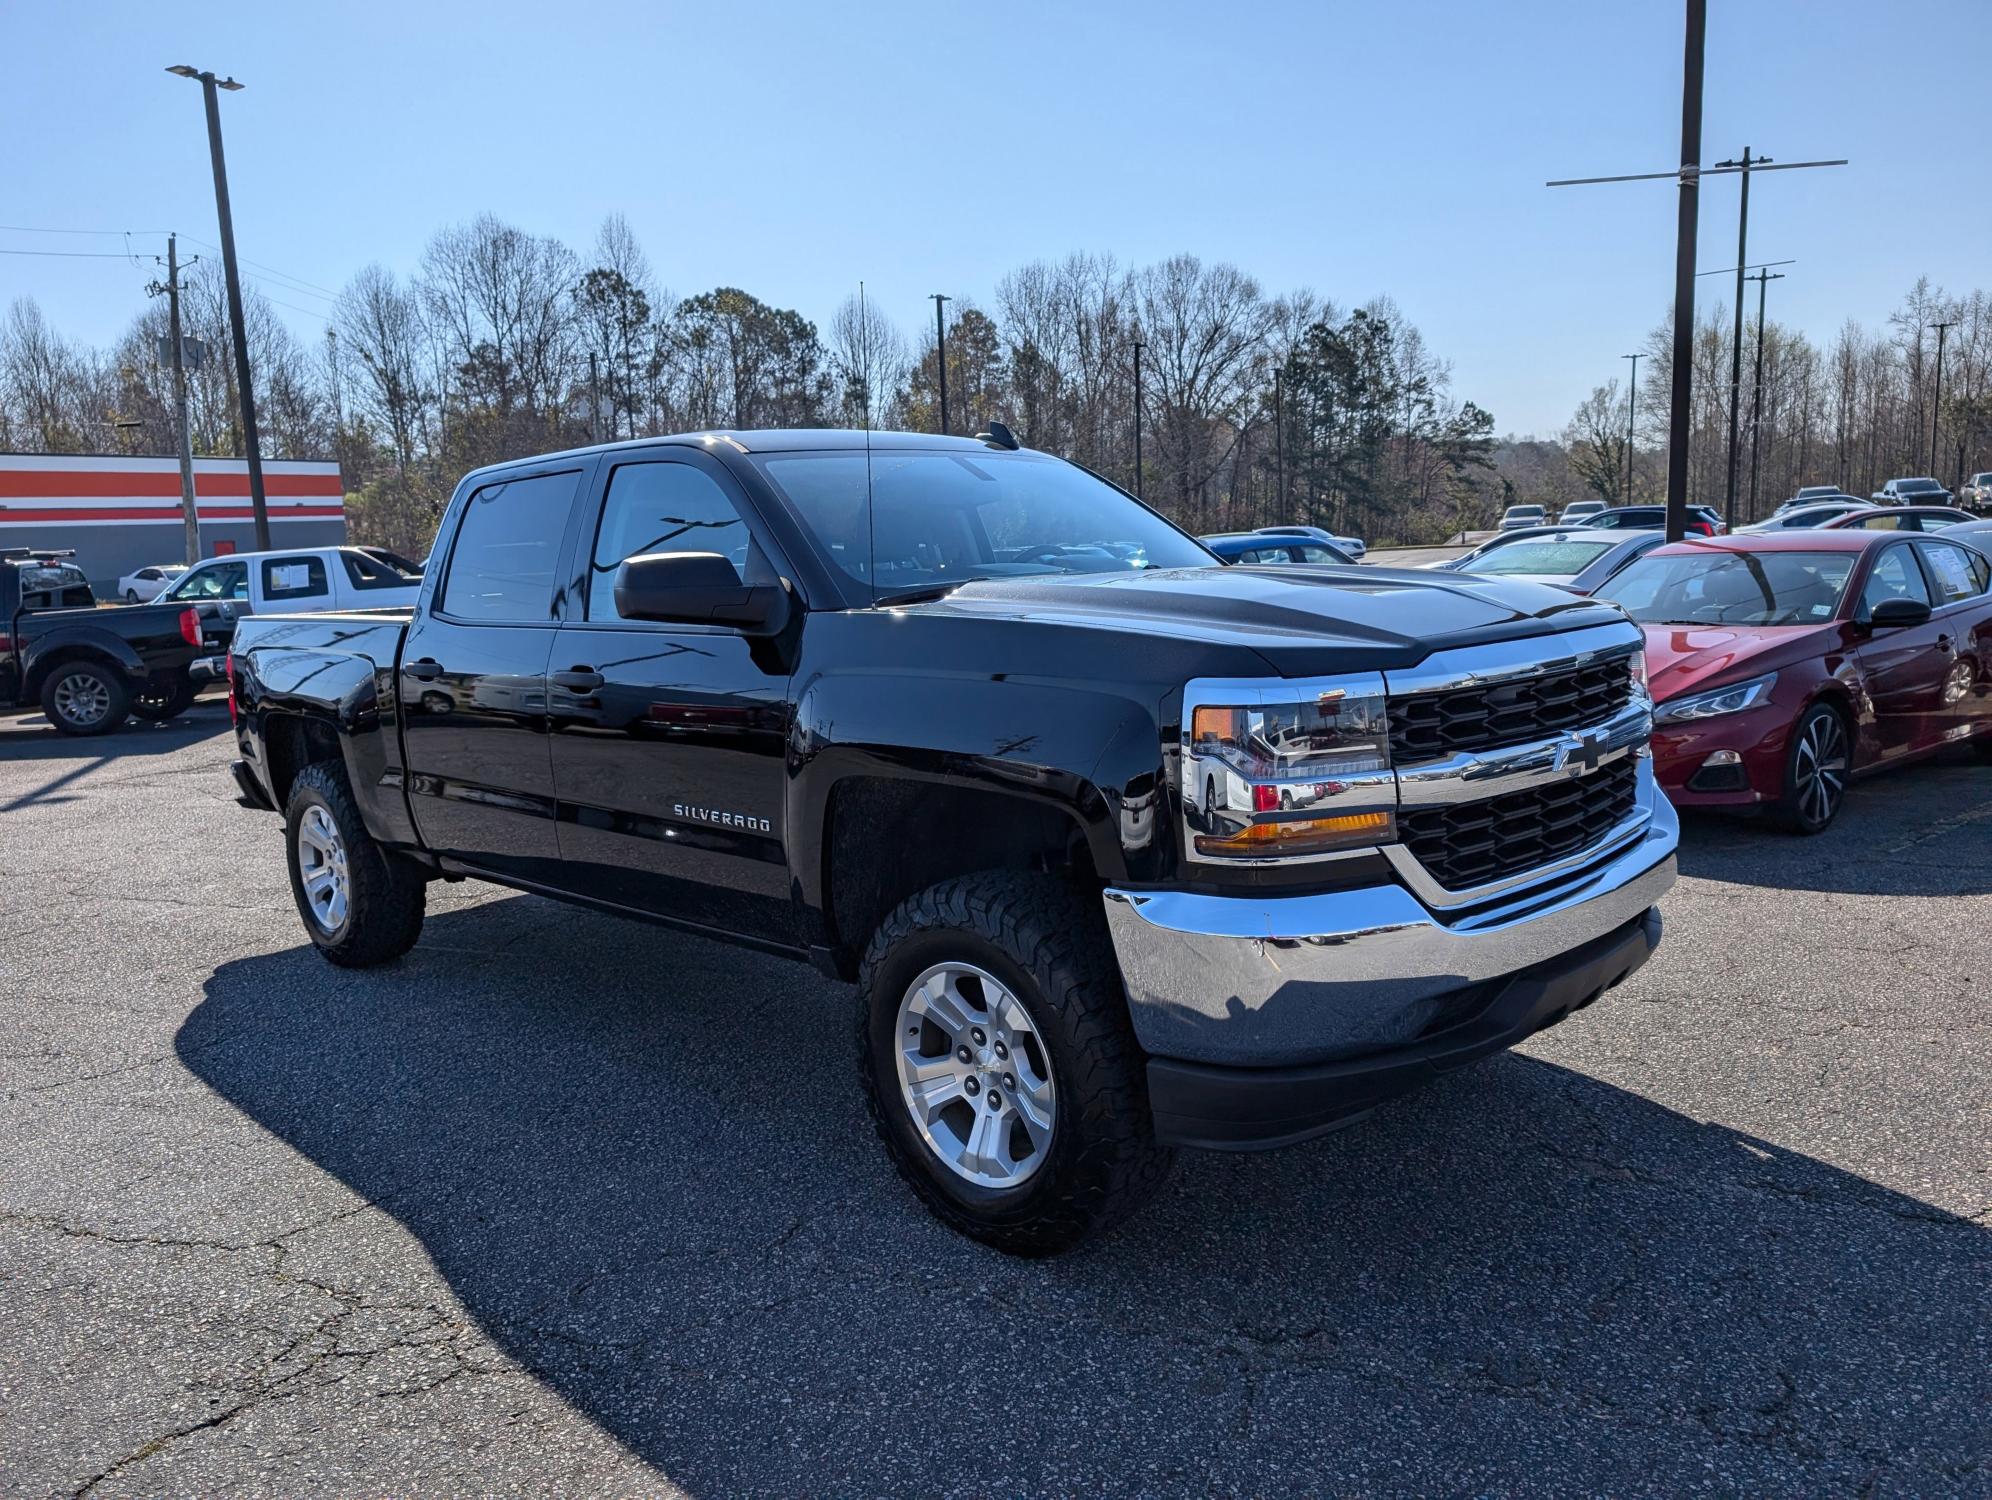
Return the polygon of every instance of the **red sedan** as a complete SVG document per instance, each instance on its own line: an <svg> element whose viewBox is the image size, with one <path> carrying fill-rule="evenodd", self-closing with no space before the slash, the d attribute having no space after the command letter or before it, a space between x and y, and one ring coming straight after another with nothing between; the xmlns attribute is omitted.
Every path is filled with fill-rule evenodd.
<svg viewBox="0 0 1992 1500"><path fill-rule="evenodd" d="M1837 529L1736 536L1671 544L1650 552L1597 591L1625 608L1645 628L1648 681L1656 703L1653 745L1657 781L1673 802L1683 807L1762 808L1792 832L1817 833L1837 816L1850 778L1968 739L1992 759L1992 557L1961 540L1909 533Z"/></svg>

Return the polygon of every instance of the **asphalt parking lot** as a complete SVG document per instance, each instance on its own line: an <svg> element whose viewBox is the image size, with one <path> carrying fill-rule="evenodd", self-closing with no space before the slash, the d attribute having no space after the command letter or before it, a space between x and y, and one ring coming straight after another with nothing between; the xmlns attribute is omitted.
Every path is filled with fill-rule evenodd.
<svg viewBox="0 0 1992 1500"><path fill-rule="evenodd" d="M918 1210L871 1137L857 1092L848 992L795 965L478 886L437 887L421 946L391 969L339 973L306 945L284 881L278 823L232 802L226 710L210 700L176 723L91 742L60 739L35 716L0 721L0 1490L10 1495L1305 1492L1983 1494L1992 1489L1992 1013L1992 769L1961 758L1866 785L1828 835L1802 842L1730 822L1690 823L1662 953L1625 988L1520 1050L1454 1077L1339 1136L1263 1157L1188 1155L1153 1209L1110 1240L1049 1264L1012 1261L951 1236Z"/></svg>

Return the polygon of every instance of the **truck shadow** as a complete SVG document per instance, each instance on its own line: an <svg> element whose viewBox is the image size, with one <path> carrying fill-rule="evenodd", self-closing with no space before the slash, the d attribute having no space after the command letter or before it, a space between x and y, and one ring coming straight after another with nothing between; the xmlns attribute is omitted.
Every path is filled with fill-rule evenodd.
<svg viewBox="0 0 1992 1500"><path fill-rule="evenodd" d="M1984 1228L1816 1160L1677 1113L1583 1075L1517 1055L1469 1069L1338 1137L1265 1157L1187 1155L1159 1202L1115 1237L1050 1263L1013 1261L953 1236L925 1217L891 1173L857 1099L849 993L796 965L520 897L438 912L408 960L364 975L329 969L308 948L248 957L218 968L175 1041L181 1062L253 1121L408 1228L466 1310L507 1355L690 1493L974 1490L1084 1493L1165 1488L1530 1490L1551 1473L1569 1490L1781 1489L1848 1489L1899 1461L1979 1452L1987 1395ZM343 1257L378 1254L379 1233L348 1217L286 1240L301 1273L339 1284ZM1951 1490L1972 1481L1929 1468L1891 1474L1894 1488ZM1609 999L1571 1025L1609 1025Z"/></svg>

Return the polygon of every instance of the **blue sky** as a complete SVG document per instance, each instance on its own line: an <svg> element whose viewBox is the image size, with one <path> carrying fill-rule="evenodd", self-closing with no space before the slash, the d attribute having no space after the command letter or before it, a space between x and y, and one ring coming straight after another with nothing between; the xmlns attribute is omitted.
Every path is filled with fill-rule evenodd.
<svg viewBox="0 0 1992 1500"><path fill-rule="evenodd" d="M436 227L486 210L585 250L606 213L627 215L666 286L680 295L732 283L823 322L858 281L910 331L938 289L986 302L1004 269L1081 248L1140 263L1182 250L1238 263L1271 291L1306 285L1344 305L1391 294L1504 431L1551 433L1665 313L1671 294L1675 193L1668 182L1546 191L1545 178L1671 168L1678 153L1681 3L1064 4L547 4L67 5L14 1L0 10L0 53L12 61L1 103L0 223L22 227L216 232L198 87L161 70L183 60L246 80L223 104L240 253L290 277L262 286L301 335L317 336L327 303L294 283L335 290L367 260L410 272ZM1826 336L1848 317L1878 324L1920 273L1956 291L1992 281L1992 138L1980 104L1992 26L1987 0L1712 0L1704 159L1754 148L1785 160L1851 157L1847 169L1765 175L1753 192L1752 259L1798 259L1772 290L1773 316ZM0 303L31 294L70 336L108 342L143 303L144 270L122 261L0 255ZM1703 189L1701 264L1733 264L1736 191L1731 177ZM0 248L117 250L121 241L7 231Z"/></svg>

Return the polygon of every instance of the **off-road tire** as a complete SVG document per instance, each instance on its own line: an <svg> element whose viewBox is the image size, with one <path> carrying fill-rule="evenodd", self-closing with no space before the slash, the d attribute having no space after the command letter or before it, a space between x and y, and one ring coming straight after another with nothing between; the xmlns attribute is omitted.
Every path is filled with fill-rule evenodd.
<svg viewBox="0 0 1992 1500"><path fill-rule="evenodd" d="M426 907L426 882L420 870L380 847L365 830L342 764L326 759L305 766L294 779L285 809L286 859L293 893L304 927L321 954L336 966L362 968L387 963L407 952L419 938ZM343 922L328 932L309 908L300 867L299 830L306 812L316 806L325 809L345 846L348 907Z"/></svg>
<svg viewBox="0 0 1992 1500"><path fill-rule="evenodd" d="M936 1217L959 1232L1013 1255L1042 1256L1064 1251L1120 1222L1145 1202L1165 1180L1175 1154L1155 1141L1146 1088L1146 1059L1134 1036L1104 917L1073 885L1055 876L995 871L945 881L906 900L883 921L868 945L859 974L861 1075L874 1126L900 1174ZM912 982L930 966L952 960L974 965L997 977L1024 1006L1050 1058L1057 1108L1049 1156L1016 1187L987 1188L965 1180L937 1159L919 1135L901 1092L896 1057L899 1004Z"/></svg>
<svg viewBox="0 0 1992 1500"><path fill-rule="evenodd" d="M182 713L193 703L196 693L195 685L182 674L169 680L154 679L131 698L130 711L133 716L153 722L166 722Z"/></svg>
<svg viewBox="0 0 1992 1500"><path fill-rule="evenodd" d="M84 737L110 733L122 726L130 713L130 692L121 672L116 668L95 660L81 660L60 665L53 669L43 683L39 698L44 714L58 731L71 736ZM98 719L80 724L61 710L59 696L63 684L84 676L92 677L101 683L109 704Z"/></svg>

